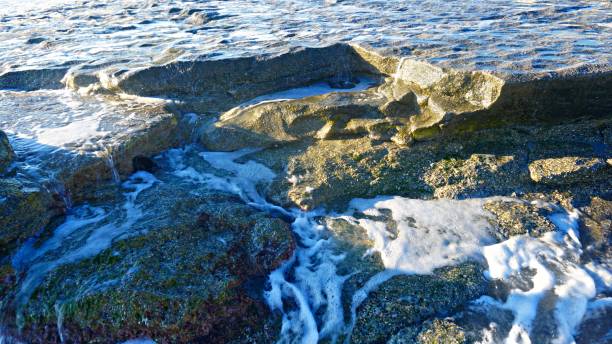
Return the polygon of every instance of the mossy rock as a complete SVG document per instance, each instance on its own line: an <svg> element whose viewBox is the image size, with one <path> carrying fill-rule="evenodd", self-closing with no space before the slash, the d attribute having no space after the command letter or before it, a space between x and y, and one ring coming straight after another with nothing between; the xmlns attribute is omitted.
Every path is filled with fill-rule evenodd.
<svg viewBox="0 0 612 344"><path fill-rule="evenodd" d="M53 196L39 184L14 178L0 178L0 262L4 261L13 251L29 238L42 231L52 218L62 212L62 206L60 201L53 198Z"/></svg>
<svg viewBox="0 0 612 344"><path fill-rule="evenodd" d="M9 333L31 342L60 342L59 333L67 341L101 343L116 342L139 337L150 337L161 343L174 342L207 342L216 343L247 340L257 342L272 342L279 330L263 299L265 281L270 272L291 256L294 246L292 234L288 224L280 219L269 217L243 204L226 201L206 205L200 215L189 222L178 217L176 224L150 230L147 234L116 242L112 247L91 258L75 263L61 266L49 273L24 306L14 305L4 311L6 317L12 318ZM15 326L21 323L21 329L18 333ZM13 318L12 314L21 314L21 318Z"/></svg>
<svg viewBox="0 0 612 344"><path fill-rule="evenodd" d="M403 275L397 276L384 283L376 290L370 293L367 299L358 307L356 323L351 338L351 343L374 343L385 342L402 329L409 326L419 326L424 321L431 318L450 315L459 310L468 302L484 294L487 284L483 276L483 270L481 266L475 263L464 263L457 266L440 268L433 271L432 275Z"/></svg>

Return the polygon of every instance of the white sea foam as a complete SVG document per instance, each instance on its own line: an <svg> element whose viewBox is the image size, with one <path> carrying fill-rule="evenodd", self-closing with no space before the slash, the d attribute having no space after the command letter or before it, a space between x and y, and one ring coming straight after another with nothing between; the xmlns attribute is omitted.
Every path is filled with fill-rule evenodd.
<svg viewBox="0 0 612 344"><path fill-rule="evenodd" d="M372 216L380 216L380 209L389 209L397 226L395 234L390 233L385 223L364 218L350 220L365 229L368 235L374 242L373 250L379 252L386 268L400 271L404 273L425 274L431 273L435 268L458 263L471 256L477 255L481 247L494 242L490 234L489 214L482 209L483 200L479 199L458 201L452 200L436 200L428 201L394 197L392 198L378 198L369 200L357 199L350 203L351 208Z"/></svg>
<svg viewBox="0 0 612 344"><path fill-rule="evenodd" d="M155 344L157 343L153 340L148 338L139 338L137 339L132 339L125 341L119 344Z"/></svg>
<svg viewBox="0 0 612 344"><path fill-rule="evenodd" d="M596 284L586 270L579 265L579 258L581 253L578 232L578 211L567 213L556 213L549 218L558 228L556 232L547 233L539 239L523 235L514 237L504 242L482 248L489 267L487 274L489 278L506 280L511 276L520 276L521 271L528 269L535 271L535 276L527 277L533 285L530 290L513 289L502 307L512 311L515 317L512 328L506 340L507 343L531 343L530 334L540 301L546 296L554 296L555 302L554 316L557 322L557 335L555 343L572 343L576 328L586 312L588 300L596 296Z"/></svg>
<svg viewBox="0 0 612 344"><path fill-rule="evenodd" d="M489 214L482 209L483 199L457 201L453 200L420 200L397 197L381 197L373 199L355 199L349 204L353 212L357 211L369 216L380 217L383 209L391 211L391 219L397 224L392 233L386 222L367 218L356 218L353 214L342 216L348 221L359 225L366 230L368 236L374 243L372 249L380 254L386 270L371 277L353 296L351 303L351 321L348 329L349 335L355 323L357 309L372 291L391 278L399 274L429 274L436 268L456 264L478 255L482 246L493 243L490 233Z"/></svg>
<svg viewBox="0 0 612 344"><path fill-rule="evenodd" d="M223 191L238 195L248 204L259 209L277 213L287 216L291 216L287 210L268 202L260 194L257 189L258 185L267 184L275 178L275 173L265 166L254 161L247 161L241 164L235 161L255 150L248 149L231 152L202 152L197 154L215 169L226 172L217 174L198 170L185 161L185 154L197 149L191 145L184 148L169 150L166 154L173 170L172 173L177 176L193 182L201 183L212 189Z"/></svg>
<svg viewBox="0 0 612 344"><path fill-rule="evenodd" d="M319 211L303 212L296 210L286 210L269 203L258 192L257 187L272 181L275 176L273 172L263 165L253 161L235 162L253 150L245 150L227 153L223 152L202 152L198 155L221 173L205 172L188 164L186 157L194 147L189 146L184 149L171 150L167 154L174 175L190 181L203 184L210 188L239 195L246 203L263 210L279 213L289 218L293 218L292 228L300 243L292 258L269 275L270 288L266 293L266 300L271 309L278 309L284 314L281 332L281 342L316 343L320 338L337 336L344 327L341 302L341 285L347 277L337 276L335 262L342 258L334 254L330 242L321 235L325 228L316 222L315 217L325 214ZM288 299L293 299L297 308L287 308L283 302ZM291 282L285 277L290 269L295 277ZM316 311L326 308L320 319L315 317ZM321 326L317 326L317 320L321 322Z"/></svg>

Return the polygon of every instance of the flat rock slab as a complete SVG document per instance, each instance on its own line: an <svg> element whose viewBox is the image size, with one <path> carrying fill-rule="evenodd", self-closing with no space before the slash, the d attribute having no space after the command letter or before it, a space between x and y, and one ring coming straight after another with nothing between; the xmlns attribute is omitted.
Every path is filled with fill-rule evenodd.
<svg viewBox="0 0 612 344"><path fill-rule="evenodd" d="M6 91L0 92L0 125L6 131L15 155L12 174L24 173L43 181L64 183L76 198L79 198L79 192L86 187L101 181L121 178L133 172L132 159L137 155L149 156L178 144L178 116L166 110L164 101L156 101L149 103L142 103L109 97L83 97L69 91L56 90L52 91L18 92Z"/></svg>

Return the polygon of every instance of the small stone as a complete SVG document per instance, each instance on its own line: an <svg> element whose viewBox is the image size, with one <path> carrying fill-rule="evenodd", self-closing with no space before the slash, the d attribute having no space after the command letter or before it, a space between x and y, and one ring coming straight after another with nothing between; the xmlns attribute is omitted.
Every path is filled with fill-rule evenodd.
<svg viewBox="0 0 612 344"><path fill-rule="evenodd" d="M42 37L35 37L28 39L26 42L26 44L38 44L45 41L46 39Z"/></svg>
<svg viewBox="0 0 612 344"><path fill-rule="evenodd" d="M327 82L331 88L338 89L350 89L355 87L356 83L351 80L331 80Z"/></svg>
<svg viewBox="0 0 612 344"><path fill-rule="evenodd" d="M210 19L206 13L201 12L197 12L192 14L187 18L185 22L189 24L199 26L199 25L203 25L209 22L211 20Z"/></svg>

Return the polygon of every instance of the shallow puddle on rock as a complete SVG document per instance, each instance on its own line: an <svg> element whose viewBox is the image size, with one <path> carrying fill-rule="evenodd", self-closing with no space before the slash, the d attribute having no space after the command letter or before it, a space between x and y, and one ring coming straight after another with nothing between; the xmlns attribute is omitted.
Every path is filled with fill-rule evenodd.
<svg viewBox="0 0 612 344"><path fill-rule="evenodd" d="M273 93L260 96L243 103L238 106L238 108L242 109L268 102L284 101L322 95L334 92L353 92L362 91L374 86L378 83L376 80L370 77L364 76L355 77L355 83L348 81L339 81L339 83L346 83L344 88L332 87L333 81L329 82L322 81L307 86L295 88Z"/></svg>

